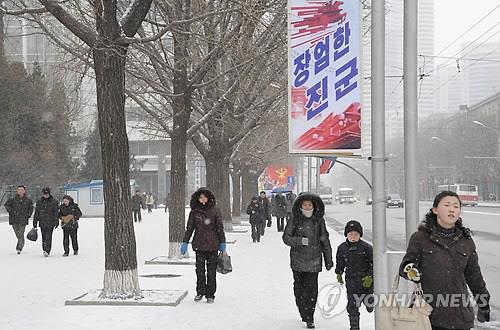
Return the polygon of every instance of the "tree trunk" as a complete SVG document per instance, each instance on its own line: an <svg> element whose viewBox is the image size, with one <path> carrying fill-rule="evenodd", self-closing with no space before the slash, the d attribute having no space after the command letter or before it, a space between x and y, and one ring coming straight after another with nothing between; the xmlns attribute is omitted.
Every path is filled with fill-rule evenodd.
<svg viewBox="0 0 500 330"><path fill-rule="evenodd" d="M171 140L171 190L170 195L172 207L170 208L169 221L169 242L168 257L173 259L181 257L180 250L180 245L183 239L185 228L186 164L187 134L191 112L191 94L187 87L188 80L187 67L189 55L187 49L189 42L189 34L181 33L174 33L174 58L173 87L175 96L173 100L173 116ZM191 11L183 7L183 5L190 7L187 2L176 2L176 13L185 13L184 10ZM183 31L189 31L189 26L182 26Z"/></svg>
<svg viewBox="0 0 500 330"><path fill-rule="evenodd" d="M169 226L169 243L168 258L180 258L180 245L183 239L185 227L185 206L186 184L186 151L187 141L186 128L181 126L185 125L190 120L180 117L174 117L174 127L178 127L171 136L171 174L170 185Z"/></svg>
<svg viewBox="0 0 500 330"><path fill-rule="evenodd" d="M224 223L224 228L227 230L232 230L231 208L230 197L229 170L229 156L222 153L218 149L217 151L212 149L205 158L206 166L207 187L214 193L217 201L217 205L220 209Z"/></svg>
<svg viewBox="0 0 500 330"><path fill-rule="evenodd" d="M241 214L240 209L241 211L241 176L239 171L234 169L231 173L232 184L233 190L232 214L233 218L233 223L240 223L240 221L235 222L234 217L239 217Z"/></svg>
<svg viewBox="0 0 500 330"><path fill-rule="evenodd" d="M5 39L4 28L4 15L1 11L0 13L0 61L2 61L5 54L4 51L4 43ZM0 1L0 4L2 4L2 1Z"/></svg>
<svg viewBox="0 0 500 330"><path fill-rule="evenodd" d="M241 189L242 193L242 203L241 208L242 212L246 212L246 205L250 202L251 198L258 195L258 180L259 174L255 171L244 167L241 171L242 185Z"/></svg>
<svg viewBox="0 0 500 330"><path fill-rule="evenodd" d="M136 245L131 209L130 199L131 195L129 173L129 147L126 129L125 112L125 67L127 47L113 46L94 47L94 56L96 81L99 131L101 138L105 210L105 269L103 290L100 298L137 298L142 296L139 284L137 270Z"/></svg>

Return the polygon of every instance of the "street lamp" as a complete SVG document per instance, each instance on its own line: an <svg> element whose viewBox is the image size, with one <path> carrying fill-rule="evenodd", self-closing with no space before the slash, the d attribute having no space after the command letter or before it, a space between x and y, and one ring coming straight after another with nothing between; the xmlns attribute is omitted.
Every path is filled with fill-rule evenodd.
<svg viewBox="0 0 500 330"><path fill-rule="evenodd" d="M496 138L497 146L497 158L499 158L500 156L500 136L498 133L497 129L492 128L479 121L475 120L471 122L487 130L491 131L495 134Z"/></svg>

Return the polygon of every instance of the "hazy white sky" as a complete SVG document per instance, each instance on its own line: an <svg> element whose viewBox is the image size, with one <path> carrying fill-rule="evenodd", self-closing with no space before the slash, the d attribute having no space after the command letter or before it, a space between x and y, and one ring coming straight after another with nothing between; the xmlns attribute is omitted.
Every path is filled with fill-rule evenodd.
<svg viewBox="0 0 500 330"><path fill-rule="evenodd" d="M491 28L492 29L476 41L480 43L491 37L490 41L495 41L500 42L500 0L475 0L471 1L463 0L435 0L435 54L439 53L445 47L463 33L469 30L463 37L448 49L440 54L446 56L454 56L463 46L479 37ZM499 7L478 25L471 29L470 28L484 16L497 7Z"/></svg>

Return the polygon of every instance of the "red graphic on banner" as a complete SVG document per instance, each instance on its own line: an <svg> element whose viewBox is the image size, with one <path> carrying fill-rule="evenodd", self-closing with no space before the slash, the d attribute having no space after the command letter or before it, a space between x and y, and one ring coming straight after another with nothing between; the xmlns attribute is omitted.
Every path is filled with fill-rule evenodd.
<svg viewBox="0 0 500 330"><path fill-rule="evenodd" d="M292 106L291 115L292 119L295 119L299 117L305 117L306 113L306 108L305 106L307 102L307 98L306 93L307 88L305 87L300 87L298 88L292 87L291 98L291 102Z"/></svg>
<svg viewBox="0 0 500 330"><path fill-rule="evenodd" d="M290 37L293 39L313 35L319 32L326 32L326 34L331 33L325 31L331 24L338 23L342 23L346 18L347 14L342 12L341 5L345 3L341 1L309 1L313 6L301 7L293 7L290 9L298 11L298 16L302 17L301 21L292 22L292 27L300 29ZM312 40L308 40L307 42L313 42L322 37L322 35ZM300 44L297 44L292 47L300 46Z"/></svg>
<svg viewBox="0 0 500 330"><path fill-rule="evenodd" d="M304 150L342 149L360 149L361 125L360 104L356 102L350 105L342 114L335 114L331 113L316 127L310 129L300 136L295 143L297 148Z"/></svg>

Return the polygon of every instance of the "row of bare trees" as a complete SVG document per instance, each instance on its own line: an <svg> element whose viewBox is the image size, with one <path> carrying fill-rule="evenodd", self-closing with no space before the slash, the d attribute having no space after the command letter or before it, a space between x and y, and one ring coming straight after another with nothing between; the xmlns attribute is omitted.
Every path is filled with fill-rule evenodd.
<svg viewBox="0 0 500 330"><path fill-rule="evenodd" d="M185 222L184 198L186 193L186 145L191 139L207 163L207 184L218 196L226 225L231 227L231 217L229 185L231 161L234 174L241 176L243 184L253 185L267 158L284 152L285 113L286 45L286 0L251 0L243 2L228 0L191 0L170 2L147 0L112 1L94 0L72 2L55 0L30 1L4 1L0 10L5 14L19 16L33 23L59 47L81 64L81 72L95 79L97 92L98 124L101 141L105 201L105 269L103 298L141 297L137 274L137 263L134 231L129 205L129 155L125 118L126 96L139 105L149 119L148 129L171 139L171 196L172 204L169 222L169 257L177 257Z"/></svg>

